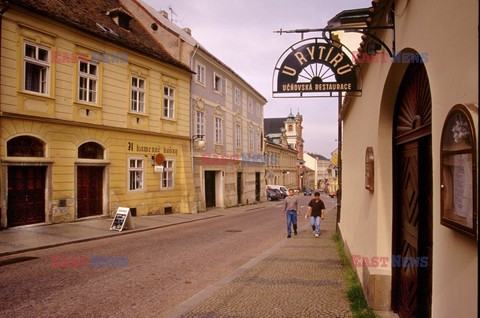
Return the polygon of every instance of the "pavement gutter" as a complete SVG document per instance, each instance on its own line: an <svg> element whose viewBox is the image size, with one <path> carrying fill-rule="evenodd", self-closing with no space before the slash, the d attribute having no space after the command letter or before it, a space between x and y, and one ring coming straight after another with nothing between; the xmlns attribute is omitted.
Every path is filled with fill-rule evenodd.
<svg viewBox="0 0 480 318"><path fill-rule="evenodd" d="M123 232L111 232L108 234L103 235L67 241L29 248L21 249L13 251L5 252L0 252L0 257L8 256L16 254L57 247L67 245L85 242L102 239L110 238L122 235L125 235L137 233L168 227L182 224L195 222L224 216L222 213L218 215L210 216L191 220L181 221L177 221L173 223L154 226L141 229L136 229L130 230Z"/></svg>

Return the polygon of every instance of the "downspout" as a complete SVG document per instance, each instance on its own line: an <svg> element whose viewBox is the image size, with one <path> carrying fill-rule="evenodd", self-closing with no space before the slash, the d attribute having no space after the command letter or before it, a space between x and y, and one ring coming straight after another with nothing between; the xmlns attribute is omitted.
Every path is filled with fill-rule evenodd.
<svg viewBox="0 0 480 318"><path fill-rule="evenodd" d="M10 5L9 1L0 1L1 5L5 5L0 12L0 57L1 55L2 33L3 23L2 25L3 19L3 14L9 9ZM1 94L0 96L0 132L1 130L1 121L2 111ZM2 228L2 217L1 219L2 212L1 205L0 208L0 231ZM0 60L0 89L1 87L1 58ZM0 179L0 183L4 181ZM6 228L6 223L5 226Z"/></svg>
<svg viewBox="0 0 480 318"><path fill-rule="evenodd" d="M191 121L189 126L190 128L190 136L191 140L190 144L191 152L191 160L192 178L194 186L194 191L195 209L195 213L198 213L199 209L199 203L198 205L199 199L198 194L196 190L195 180L194 175L195 175L194 166L194 148L193 146L194 142L192 138L193 134L193 78L193 74L190 78L190 109ZM190 67L193 71L194 69L194 58L199 48L199 44L197 42L194 47L194 50L191 56L190 61Z"/></svg>

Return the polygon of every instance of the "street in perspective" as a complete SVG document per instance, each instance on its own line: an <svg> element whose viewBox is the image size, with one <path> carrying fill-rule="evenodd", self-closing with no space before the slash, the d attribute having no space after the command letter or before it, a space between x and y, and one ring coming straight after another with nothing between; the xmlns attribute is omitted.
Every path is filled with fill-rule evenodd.
<svg viewBox="0 0 480 318"><path fill-rule="evenodd" d="M0 0L0 317L297 318L322 317L439 318L478 317L478 165L479 1L434 0L300 0L195 0Z"/></svg>

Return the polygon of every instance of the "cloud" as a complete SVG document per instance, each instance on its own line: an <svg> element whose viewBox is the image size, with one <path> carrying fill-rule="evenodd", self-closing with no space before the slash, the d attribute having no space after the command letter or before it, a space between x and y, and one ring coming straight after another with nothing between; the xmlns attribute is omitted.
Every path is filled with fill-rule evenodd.
<svg viewBox="0 0 480 318"><path fill-rule="evenodd" d="M269 100L264 110L265 117L287 117L291 107L296 115L298 107L304 119L304 128L305 150L317 152L329 157L332 150L336 149L338 103L337 98L272 99L272 79L274 67L278 59L287 48L300 40L300 34L290 34L278 35L272 31L282 29L322 28L326 26L327 21L343 10L371 6L371 0L305 0L301 1L279 0L143 0L158 10L164 10L170 13L169 6L176 12L174 19L179 26L191 28L193 36L208 50L231 68L265 97ZM320 33L305 33L306 37L320 36Z"/></svg>

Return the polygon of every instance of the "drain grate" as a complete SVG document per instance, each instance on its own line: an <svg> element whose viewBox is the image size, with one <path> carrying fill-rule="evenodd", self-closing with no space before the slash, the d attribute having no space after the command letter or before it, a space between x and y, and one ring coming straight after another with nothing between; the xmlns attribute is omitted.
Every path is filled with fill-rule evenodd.
<svg viewBox="0 0 480 318"><path fill-rule="evenodd" d="M235 233L242 232L242 230L236 230L232 229L234 230L226 230L226 232Z"/></svg>
<svg viewBox="0 0 480 318"><path fill-rule="evenodd" d="M32 260L40 258L38 257L15 257L17 258L13 258L5 260L0 261L0 267L8 265L22 262Z"/></svg>

